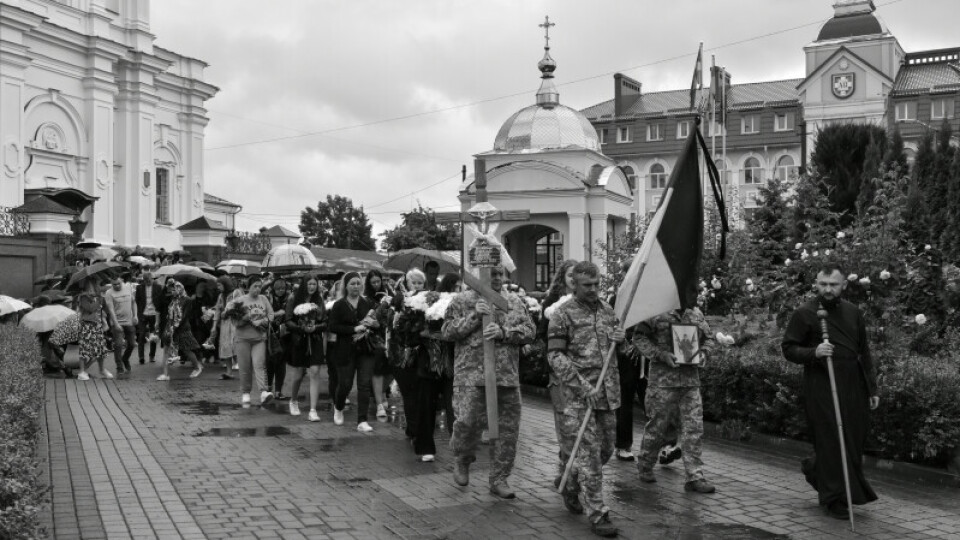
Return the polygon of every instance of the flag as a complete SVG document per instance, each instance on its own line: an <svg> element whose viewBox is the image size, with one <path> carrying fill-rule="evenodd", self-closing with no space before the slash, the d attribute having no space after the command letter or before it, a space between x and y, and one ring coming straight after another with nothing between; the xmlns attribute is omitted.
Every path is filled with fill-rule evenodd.
<svg viewBox="0 0 960 540"><path fill-rule="evenodd" d="M698 159L698 146L699 130L692 130L666 188L664 194L644 237L641 247L618 290L615 312L626 329L645 320L673 309L696 306L698 275L702 256L704 215L703 198Z"/></svg>
<svg viewBox="0 0 960 540"><path fill-rule="evenodd" d="M697 109L697 95L699 90L702 90L703 84L703 61L702 57L703 53L703 45L701 41L699 48L690 90L690 109Z"/></svg>

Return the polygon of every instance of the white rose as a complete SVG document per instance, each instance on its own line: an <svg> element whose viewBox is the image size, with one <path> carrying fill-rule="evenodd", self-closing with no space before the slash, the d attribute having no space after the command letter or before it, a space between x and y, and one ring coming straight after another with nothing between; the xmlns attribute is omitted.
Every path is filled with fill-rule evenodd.
<svg viewBox="0 0 960 540"><path fill-rule="evenodd" d="M836 237L837 239L841 239L845 238L845 233L842 231L838 232L837 231Z"/></svg>
<svg viewBox="0 0 960 540"><path fill-rule="evenodd" d="M848 275L847 279L852 282L858 280L858 275L854 273L850 273L852 274Z"/></svg>
<svg viewBox="0 0 960 540"><path fill-rule="evenodd" d="M784 263L785 266L790 266L791 262L792 263L791 259L787 258Z"/></svg>
<svg viewBox="0 0 960 540"><path fill-rule="evenodd" d="M824 255L826 256L829 256L831 252L832 251L828 249L824 251Z"/></svg>
<svg viewBox="0 0 960 540"><path fill-rule="evenodd" d="M745 280L745 284L748 285L752 285L753 283L752 279L748 278Z"/></svg>
<svg viewBox="0 0 960 540"><path fill-rule="evenodd" d="M802 247L802 243L796 243L795 246L795 250L800 250Z"/></svg>
<svg viewBox="0 0 960 540"><path fill-rule="evenodd" d="M701 289L705 289L707 288L707 284L705 281L701 280L701 281L699 284L699 288Z"/></svg>
<svg viewBox="0 0 960 540"><path fill-rule="evenodd" d="M872 281L868 278L870 277L864 277L860 279L859 282L862 285L869 285L871 282Z"/></svg>
<svg viewBox="0 0 960 540"><path fill-rule="evenodd" d="M819 255L819 251L814 251L812 254L813 257L815 257Z"/></svg>
<svg viewBox="0 0 960 540"><path fill-rule="evenodd" d="M886 270L882 270L879 275L879 278L884 281L890 279L891 275L890 272Z"/></svg>
<svg viewBox="0 0 960 540"><path fill-rule="evenodd" d="M748 292L753 292L755 289L755 285L752 283L751 283L746 286Z"/></svg>
<svg viewBox="0 0 960 540"><path fill-rule="evenodd" d="M717 290L721 289L722 285L722 284L719 279L715 278L713 278L711 284L713 288L713 289Z"/></svg>
<svg viewBox="0 0 960 540"><path fill-rule="evenodd" d="M927 244L924 246L924 250L927 251L931 250L932 248L933 247L929 244Z"/></svg>
<svg viewBox="0 0 960 540"><path fill-rule="evenodd" d="M804 260L808 258L809 256L808 252L806 250L803 250L802 254L801 252L801 260Z"/></svg>
<svg viewBox="0 0 960 540"><path fill-rule="evenodd" d="M924 325L927 321L927 319L924 314L920 314L916 315L915 320L916 324L920 325Z"/></svg>

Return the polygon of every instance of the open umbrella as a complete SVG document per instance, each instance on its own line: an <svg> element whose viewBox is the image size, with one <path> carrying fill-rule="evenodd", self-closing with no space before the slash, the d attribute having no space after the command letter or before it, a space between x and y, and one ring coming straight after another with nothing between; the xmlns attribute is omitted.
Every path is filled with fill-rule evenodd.
<svg viewBox="0 0 960 540"><path fill-rule="evenodd" d="M192 278L202 280L215 281L215 277L205 272L197 267L184 264L174 264L161 267L152 273L154 277L169 276L181 281L185 278Z"/></svg>
<svg viewBox="0 0 960 540"><path fill-rule="evenodd" d="M118 252L110 247L102 247L89 248L83 249L81 254L84 258L92 260L114 260L118 253Z"/></svg>
<svg viewBox="0 0 960 540"><path fill-rule="evenodd" d="M155 264L154 261L146 257L138 255L132 255L127 258L128 262L142 266L151 266Z"/></svg>
<svg viewBox="0 0 960 540"><path fill-rule="evenodd" d="M96 263L82 268L72 274L66 288L68 291L78 287L85 280L91 277L111 277L120 273L126 270L125 266L119 263L110 261Z"/></svg>
<svg viewBox="0 0 960 540"><path fill-rule="evenodd" d="M61 322L75 315L76 312L62 305L48 305L32 310L21 318L20 325L33 331L39 333L51 331Z"/></svg>
<svg viewBox="0 0 960 540"><path fill-rule="evenodd" d="M383 262L383 268L389 270L395 270L405 272L412 268L418 268L423 269L427 262L432 261L436 261L440 266L439 272L442 274L459 272L460 268L459 262L448 256L438 251L421 248L410 248L412 249L400 250L394 253Z"/></svg>
<svg viewBox="0 0 960 540"><path fill-rule="evenodd" d="M65 291L58 289L50 289L45 291L41 292L39 296L49 298L50 302L55 304L60 303L66 303L72 300L72 296L66 295Z"/></svg>
<svg viewBox="0 0 960 540"><path fill-rule="evenodd" d="M292 244L273 247L265 257L262 266L263 271L280 272L285 272L302 271L317 268L319 264L316 258L310 250L303 246Z"/></svg>
<svg viewBox="0 0 960 540"><path fill-rule="evenodd" d="M31 309L32 306L28 303L6 295L0 295L0 316L4 316L21 311Z"/></svg>
<svg viewBox="0 0 960 540"><path fill-rule="evenodd" d="M255 262L244 260L237 260L235 259L222 261L216 265L216 269L227 273L228 274L238 274L246 276L261 273L261 265Z"/></svg>
<svg viewBox="0 0 960 540"><path fill-rule="evenodd" d="M34 284L45 284L49 282L55 282L64 279L63 275L50 274L46 274L34 280Z"/></svg>

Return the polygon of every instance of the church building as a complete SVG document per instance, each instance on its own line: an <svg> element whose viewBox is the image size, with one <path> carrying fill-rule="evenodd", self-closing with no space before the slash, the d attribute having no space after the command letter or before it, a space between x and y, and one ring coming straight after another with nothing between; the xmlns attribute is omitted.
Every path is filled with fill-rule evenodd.
<svg viewBox="0 0 960 540"><path fill-rule="evenodd" d="M702 129L708 144L715 147L714 158L723 176L727 200L740 202L728 212L733 217L746 216L757 203L758 189L771 178L794 179L814 149L815 136L820 128L838 122L868 123L901 131L909 159L913 157L919 140L926 132L939 130L944 120L951 123L954 133L960 131L956 112L960 96L960 47L928 51L907 52L877 15L873 0L838 0L834 6L834 16L822 26L815 40L805 47L806 66L804 78L732 85L730 72L715 70L710 78L715 96L724 98L723 111L718 111L716 125L704 119ZM626 173L635 196L637 215L655 211L697 112L690 108L689 89L643 93L641 82L618 73L614 77L614 98L581 111L595 127L602 152L616 161ZM726 160L720 149L725 135Z"/></svg>

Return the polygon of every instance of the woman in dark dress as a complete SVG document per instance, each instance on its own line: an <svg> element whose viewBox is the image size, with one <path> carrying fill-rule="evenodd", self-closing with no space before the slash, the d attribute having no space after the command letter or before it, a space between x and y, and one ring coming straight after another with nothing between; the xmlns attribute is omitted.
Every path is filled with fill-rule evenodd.
<svg viewBox="0 0 960 540"><path fill-rule="evenodd" d="M343 279L343 296L334 303L329 315L329 329L337 338L331 349L333 360L337 367L338 381L334 403L334 422L341 426L344 420L343 413L347 396L352 389L355 376L358 392L357 430L361 432L369 432L373 430L367 421L371 388L372 372L375 359L371 342L375 342L375 335L371 330L379 326L375 318L375 309L376 305L362 296L362 279L357 272L348 272Z"/></svg>
<svg viewBox="0 0 960 540"><path fill-rule="evenodd" d="M170 349L179 350L181 355L185 355L195 368L188 377L196 379L202 372L203 368L197 358L196 353L200 346L193 334L189 316L193 300L187 296L186 291L182 283L174 280L172 289L173 295L169 303L165 327L165 331L170 343ZM163 362L163 374L156 379L164 382L170 380L168 371L170 362Z"/></svg>
<svg viewBox="0 0 960 540"><path fill-rule="evenodd" d="M411 311L404 303L405 299L422 291L426 282L426 275L420 270L415 268L408 271L401 284L402 291L394 296L391 305L394 314L391 343L390 362L394 378L399 388L403 404L406 427L405 432L412 445L416 437L418 420L417 401L419 380L416 367L414 349L420 343L418 335L413 337L414 342L408 345L407 338L411 337L411 333L405 331L400 324L403 320L404 311Z"/></svg>
<svg viewBox="0 0 960 540"><path fill-rule="evenodd" d="M285 307L285 324L288 331L287 340L288 351L287 358L290 367L291 383L291 391L289 408L291 416L299 416L299 391L305 372L309 374L310 381L309 396L310 407L308 421L321 421L316 409L320 390L320 366L324 364L323 331L326 325L326 313L317 278L309 275L302 278L299 286L290 297Z"/></svg>
<svg viewBox="0 0 960 540"><path fill-rule="evenodd" d="M378 336L377 344L385 344L385 335L388 321L389 307L387 303L392 295L383 278L382 274L377 270L370 270L365 277L363 296L377 306L375 315L380 327L370 330ZM387 401L384 395L384 382L385 376L389 376L391 371L387 358L387 354L384 346L378 346L374 351L374 363L372 381L373 392L377 408L376 417L381 418L387 418Z"/></svg>

